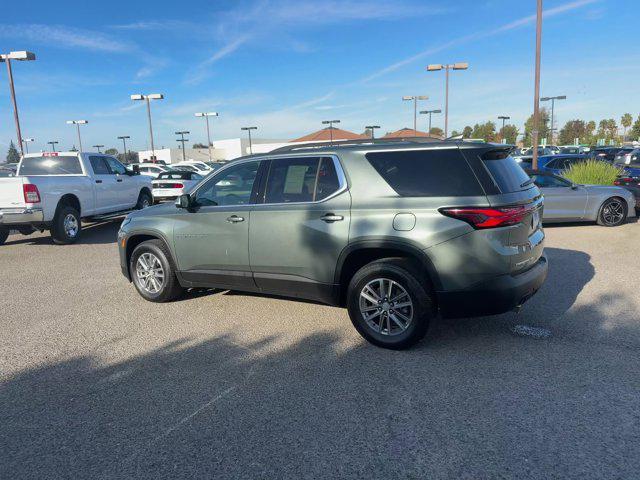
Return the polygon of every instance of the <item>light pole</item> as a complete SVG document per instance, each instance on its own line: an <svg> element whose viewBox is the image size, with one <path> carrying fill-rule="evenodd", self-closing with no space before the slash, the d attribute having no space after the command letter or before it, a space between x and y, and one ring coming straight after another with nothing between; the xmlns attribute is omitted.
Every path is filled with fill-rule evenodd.
<svg viewBox="0 0 640 480"><path fill-rule="evenodd" d="M416 131L417 133L417 101L420 100L427 100L429 96L403 96L402 99L404 101L413 101L414 107L413 117L414 129L414 135Z"/></svg>
<svg viewBox="0 0 640 480"><path fill-rule="evenodd" d="M23 138L24 146L27 154L29 153L28 148L28 142L34 142L34 138Z"/></svg>
<svg viewBox="0 0 640 480"><path fill-rule="evenodd" d="M542 0L537 0L536 25L536 40L535 63L534 97L534 108L533 119L532 142L533 152L532 159L532 169L537 171L538 165L538 161L539 109L540 75L541 50L542 28Z"/></svg>
<svg viewBox="0 0 640 480"><path fill-rule="evenodd" d="M458 62L460 63L448 64L431 64L427 66L427 71L434 71L445 70L445 124L444 135L446 139L448 136L448 109L449 87L449 70L464 70L468 69L468 63L464 62Z"/></svg>
<svg viewBox="0 0 640 480"><path fill-rule="evenodd" d="M101 152L100 148L104 147L104 145L98 144L99 145L94 145L91 147L96 148L97 148L98 152L98 153L102 153Z"/></svg>
<svg viewBox="0 0 640 480"><path fill-rule="evenodd" d="M428 131L427 133L431 134L432 120L432 114L435 113L441 113L441 109L436 109L434 110L425 110L418 112L421 114L429 114Z"/></svg>
<svg viewBox="0 0 640 480"><path fill-rule="evenodd" d="M123 142L123 159L124 163L128 163L127 151L126 146L126 140L131 138L129 137L131 136L118 136L117 138L122 140Z"/></svg>
<svg viewBox="0 0 640 480"><path fill-rule="evenodd" d="M182 146L182 154L183 162L186 161L185 146L185 142L188 142L189 140L184 138L184 135L191 133L188 131L178 131L174 134L179 135L182 137L176 141L181 142Z"/></svg>
<svg viewBox="0 0 640 480"><path fill-rule="evenodd" d="M149 126L150 140L152 153L151 160L156 160L154 144L152 124L151 115L150 100L160 100L164 99L164 94L150 94L146 95L142 94L134 94L130 96L131 100L138 101L146 101L148 120Z"/></svg>
<svg viewBox="0 0 640 480"><path fill-rule="evenodd" d="M53 152L57 152L56 151L55 145L59 143L58 141L51 141L47 142L47 143L52 146L52 148Z"/></svg>
<svg viewBox="0 0 640 480"><path fill-rule="evenodd" d="M6 62L7 66L8 77L11 97L14 113L14 118L16 127L17 137L21 155L24 155L23 146L23 140L21 134L18 109L16 100L14 84L11 64L11 60L24 61L31 61L36 59L35 54L27 51L13 51L6 54L0 54L0 63Z"/></svg>
<svg viewBox="0 0 640 480"><path fill-rule="evenodd" d="M200 113L195 113L196 118L197 117L204 117L206 121L206 125L207 139L208 143L207 144L208 147L209 161L213 161L212 159L211 140L210 136L209 119L210 116L215 116L216 118L219 114L216 112L202 112Z"/></svg>
<svg viewBox="0 0 640 480"><path fill-rule="evenodd" d="M253 130L257 130L258 127L254 126L250 127L241 127L241 130L249 132L248 133L249 144L250 154L254 153L252 151L252 144L251 131Z"/></svg>
<svg viewBox="0 0 640 480"><path fill-rule="evenodd" d="M506 143L504 138L504 134L505 122L506 120L510 119L510 116L501 116L503 115L497 117L499 118L497 119L502 120L502 128L500 132L501 141L502 143Z"/></svg>
<svg viewBox="0 0 640 480"><path fill-rule="evenodd" d="M324 120L326 121L322 121L323 126L328 124L330 126L328 127L330 134L330 145L334 144L333 143L333 124L336 123L340 123L340 120Z"/></svg>
<svg viewBox="0 0 640 480"><path fill-rule="evenodd" d="M541 102L551 101L551 129L550 127L551 137L550 141L553 146L554 138L554 109L555 101L558 100L564 100L567 98L565 94L560 96L546 97L539 98Z"/></svg>
<svg viewBox="0 0 640 480"><path fill-rule="evenodd" d="M370 130L371 134L371 138L372 140L375 139L375 134L374 136L375 129L379 129L381 127L377 125L368 125L370 126L365 126L365 130L366 129Z"/></svg>
<svg viewBox="0 0 640 480"><path fill-rule="evenodd" d="M76 125L79 144L79 151L82 152L83 150L81 139L80 129L80 125L84 125L88 123L88 121L86 120L69 120L65 123Z"/></svg>

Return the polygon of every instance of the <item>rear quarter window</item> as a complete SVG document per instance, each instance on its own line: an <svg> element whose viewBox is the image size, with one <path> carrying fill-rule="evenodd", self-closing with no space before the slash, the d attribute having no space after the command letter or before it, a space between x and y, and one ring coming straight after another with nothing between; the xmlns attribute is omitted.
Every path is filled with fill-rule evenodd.
<svg viewBox="0 0 640 480"><path fill-rule="evenodd" d="M502 151L496 152L487 152L481 156L483 163L490 174L495 184L502 193L511 193L526 190L533 187L534 185L530 178L516 160Z"/></svg>
<svg viewBox="0 0 640 480"><path fill-rule="evenodd" d="M82 168L78 157L74 156L44 156L40 157L24 157L21 163L19 174L22 175L76 175L83 174Z"/></svg>
<svg viewBox="0 0 640 480"><path fill-rule="evenodd" d="M457 148L453 149L441 149L421 150L378 152L366 153L366 158L373 167L395 192L404 197L436 197L475 196L484 195L484 192L468 163Z"/></svg>

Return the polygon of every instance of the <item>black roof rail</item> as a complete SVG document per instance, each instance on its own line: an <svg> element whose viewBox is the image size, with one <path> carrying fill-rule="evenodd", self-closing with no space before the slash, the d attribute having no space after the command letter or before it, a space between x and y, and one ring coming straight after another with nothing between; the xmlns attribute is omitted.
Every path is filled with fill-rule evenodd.
<svg viewBox="0 0 640 480"><path fill-rule="evenodd" d="M412 143L415 144L438 143L446 142L446 140L428 137L400 137L391 139L359 139L338 141L328 142L302 143L294 145L289 145L275 149L266 154L282 153L300 150L310 149L329 148L346 146L369 145L387 145Z"/></svg>

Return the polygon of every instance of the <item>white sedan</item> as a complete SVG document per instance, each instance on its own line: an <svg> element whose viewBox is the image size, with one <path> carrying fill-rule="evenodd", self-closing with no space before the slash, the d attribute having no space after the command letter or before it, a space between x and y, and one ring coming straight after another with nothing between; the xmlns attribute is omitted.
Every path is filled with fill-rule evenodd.
<svg viewBox="0 0 640 480"><path fill-rule="evenodd" d="M174 199L187 192L205 176L189 171L178 171L177 170L160 173L157 178L152 181L152 191L155 203L166 200Z"/></svg>

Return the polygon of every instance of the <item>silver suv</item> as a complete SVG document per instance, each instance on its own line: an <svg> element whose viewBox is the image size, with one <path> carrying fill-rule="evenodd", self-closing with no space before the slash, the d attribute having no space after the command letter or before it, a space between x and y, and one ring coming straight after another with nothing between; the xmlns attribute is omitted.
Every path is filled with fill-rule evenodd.
<svg viewBox="0 0 640 480"><path fill-rule="evenodd" d="M519 308L545 281L548 263L543 255L544 234L540 222L542 202L540 191L509 155L510 147L494 144L441 141L400 141L390 142L375 141L304 145L280 149L268 154L240 158L222 167L173 203L161 205L130 214L123 223L118 236L122 271L145 299L156 302L175 300L187 288L217 288L301 298L346 307L354 326L364 338L379 346L396 349L408 347L422 338L435 315L458 317L496 314Z"/></svg>

